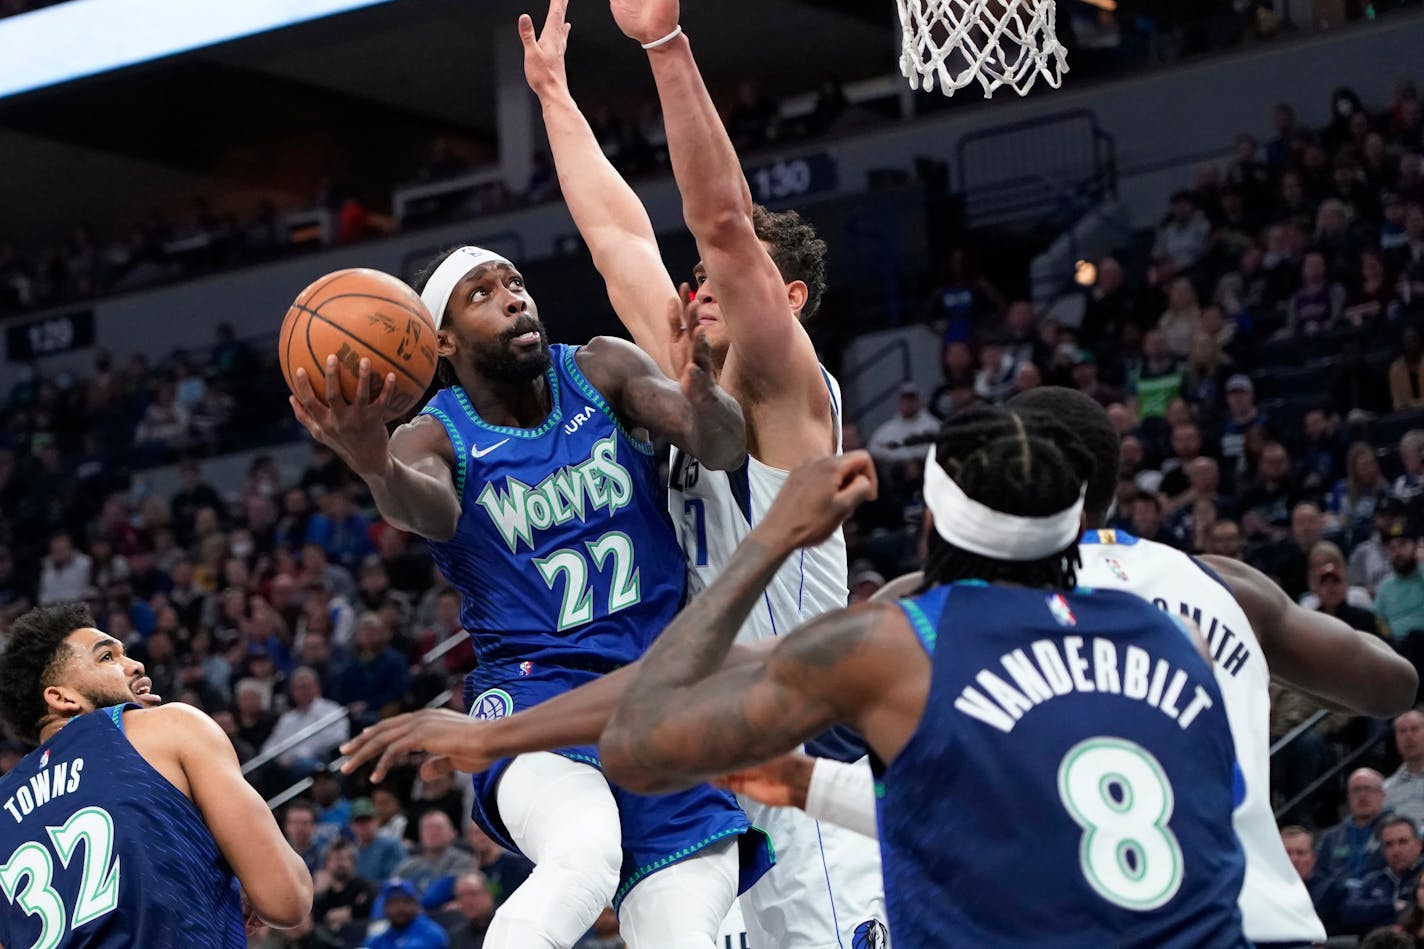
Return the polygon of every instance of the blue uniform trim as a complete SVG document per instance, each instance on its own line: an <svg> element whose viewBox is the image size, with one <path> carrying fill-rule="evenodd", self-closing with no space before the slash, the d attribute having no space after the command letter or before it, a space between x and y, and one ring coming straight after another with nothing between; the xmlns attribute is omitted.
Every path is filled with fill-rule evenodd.
<svg viewBox="0 0 1424 949"><path fill-rule="evenodd" d="M739 828L726 828L708 837L697 843L681 849L650 864L638 868L631 873L615 893L612 902L613 907L618 908L629 892L635 885L650 874L689 857L713 844L730 836L739 836L744 832Z"/></svg>
<svg viewBox="0 0 1424 949"><path fill-rule="evenodd" d="M455 488L457 496L462 499L468 471L468 454L464 440L455 424L443 410L429 405L423 409L421 414L425 414L435 418L441 423L452 444L456 460L456 477Z"/></svg>
<svg viewBox="0 0 1424 949"><path fill-rule="evenodd" d="M1195 556L1188 555L1193 563L1200 569L1211 579L1222 586L1231 597L1235 600L1235 595L1231 588L1226 582L1218 573Z"/></svg>
<svg viewBox="0 0 1424 949"><path fill-rule="evenodd" d="M1129 533L1119 530L1103 529L1084 532L1079 545L1090 544L1132 546L1138 544L1140 539Z"/></svg>
<svg viewBox="0 0 1424 949"><path fill-rule="evenodd" d="M839 923L835 905L834 893L829 871L828 864L825 853L820 821L815 821L818 839L818 845L826 883L826 889L832 917L833 929L836 935L837 943L840 949L844 949L844 944L841 939Z"/></svg>
<svg viewBox="0 0 1424 949"><path fill-rule="evenodd" d="M530 439L541 437L549 431L562 420L562 408L560 402L560 384L557 372L552 365L545 376L549 388L552 408L550 414L543 424L533 429L528 429L493 425L485 421L477 414L469 400L468 395L462 387L455 386L451 390L470 421L480 427L489 431L514 437Z"/></svg>
<svg viewBox="0 0 1424 949"><path fill-rule="evenodd" d="M737 469L726 472L731 492L740 510L749 526L755 526L753 522L749 478L749 455Z"/></svg>
<svg viewBox="0 0 1424 949"><path fill-rule="evenodd" d="M578 390L596 406L613 424L616 429L631 445L644 454L650 456L655 452L652 443L634 437L624 426L621 420L577 366L575 356L578 347L571 347L566 348L563 360L564 366Z"/></svg>
<svg viewBox="0 0 1424 949"><path fill-rule="evenodd" d="M107 710L112 721L121 733L126 735L126 731L123 720L123 712L132 705L129 703L119 705L110 707ZM135 705L131 707L139 707Z"/></svg>
<svg viewBox="0 0 1424 949"><path fill-rule="evenodd" d="M899 605L906 615L927 653L933 656L937 643L937 632L934 624L917 604L909 600L900 600Z"/></svg>

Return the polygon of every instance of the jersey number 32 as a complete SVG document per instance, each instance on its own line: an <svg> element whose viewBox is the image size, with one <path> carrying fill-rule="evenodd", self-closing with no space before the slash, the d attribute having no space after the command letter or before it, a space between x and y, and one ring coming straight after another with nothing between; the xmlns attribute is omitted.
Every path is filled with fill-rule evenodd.
<svg viewBox="0 0 1424 949"><path fill-rule="evenodd" d="M1183 859L1180 844L1168 825L1174 810L1174 792L1158 759L1136 743L1112 737L1094 737L1078 743L1063 758L1058 771L1058 790L1065 809L1083 831L1079 849L1080 867L1087 882L1098 895L1109 902L1129 910L1144 912L1161 908L1177 894L1183 879Z"/></svg>
<svg viewBox="0 0 1424 949"><path fill-rule="evenodd" d="M74 813L62 826L46 828L54 851L37 841L29 841L17 848L0 868L0 890L7 900L29 915L39 918L41 929L38 939L28 946L19 946L12 949L55 949L61 942L67 929L72 930L112 912L118 905L121 863L113 857L114 825L111 815L100 807L86 807ZM69 868L82 842L84 849L81 884L72 914L52 885L56 854L62 867Z"/></svg>

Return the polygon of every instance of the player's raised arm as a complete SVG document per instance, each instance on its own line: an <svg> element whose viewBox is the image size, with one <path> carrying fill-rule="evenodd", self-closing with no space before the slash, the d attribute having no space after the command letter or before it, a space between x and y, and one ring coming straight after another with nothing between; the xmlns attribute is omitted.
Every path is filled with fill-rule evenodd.
<svg viewBox="0 0 1424 949"><path fill-rule="evenodd" d="M519 32L524 48L525 78L540 100L545 126L564 199L606 285L611 304L636 343L655 360L666 375L677 379L680 367L671 354L671 343L680 330L681 301L664 265L650 220L636 194L610 163L571 94L566 80L565 55L570 26L565 19L567 0L552 0L542 31L536 36L533 21L527 14L520 17Z"/></svg>
<svg viewBox="0 0 1424 949"><path fill-rule="evenodd" d="M685 220L696 241L734 348L724 373L752 375L763 397L820 380L815 351L793 313L805 300L806 284L795 280L788 286L754 228L752 197L735 150L697 68L687 37L678 33L678 0L612 0L613 15L625 34L645 45L656 44L648 53L663 109L670 159L683 200Z"/></svg>
<svg viewBox="0 0 1424 949"><path fill-rule="evenodd" d="M698 340L692 348L692 358L683 368L679 380L670 380L643 350L615 337L597 337L580 351L580 366L596 388L607 396L620 417L694 455L710 470L731 470L743 463L746 452L746 426L739 403L717 384L705 340Z"/></svg>
<svg viewBox="0 0 1424 949"><path fill-rule="evenodd" d="M379 396L371 398L370 360L361 359L356 399L348 404L341 394L336 356L327 360L325 387L331 405L324 405L316 396L304 369L297 369L293 394L290 399L295 415L313 437L329 447L368 485L381 516L393 526L440 542L453 537L462 507L453 483L453 449L439 422L421 415L389 436L384 419L395 388L393 375L388 376Z"/></svg>
<svg viewBox="0 0 1424 949"><path fill-rule="evenodd" d="M1250 566L1229 558L1206 555L1201 559L1224 579L1251 623L1273 675L1351 713L1386 718L1407 710L1414 703L1419 677L1412 665L1377 637L1356 630L1332 616L1300 607L1274 582Z"/></svg>
<svg viewBox="0 0 1424 949"><path fill-rule="evenodd" d="M175 704L141 713L150 716L162 716L162 724L190 786L191 797L223 855L232 868L258 917L276 928L294 928L310 913L314 885L305 864L287 843L261 796L246 782L229 739L211 718L190 706Z"/></svg>

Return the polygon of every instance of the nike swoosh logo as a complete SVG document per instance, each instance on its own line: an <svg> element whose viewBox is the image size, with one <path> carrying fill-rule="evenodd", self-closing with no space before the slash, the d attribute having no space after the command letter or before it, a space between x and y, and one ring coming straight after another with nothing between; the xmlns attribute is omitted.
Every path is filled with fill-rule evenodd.
<svg viewBox="0 0 1424 949"><path fill-rule="evenodd" d="M494 451L509 441L511 439L508 438L482 449L477 446L472 446L471 451L472 458L478 459L482 458Z"/></svg>

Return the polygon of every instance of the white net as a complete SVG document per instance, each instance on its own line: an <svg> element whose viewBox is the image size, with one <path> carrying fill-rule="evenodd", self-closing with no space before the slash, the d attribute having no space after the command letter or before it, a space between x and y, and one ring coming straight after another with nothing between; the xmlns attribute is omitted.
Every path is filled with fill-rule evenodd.
<svg viewBox="0 0 1424 949"><path fill-rule="evenodd" d="M1005 85L1024 96L1040 77L1053 88L1060 87L1062 75L1068 71L1065 48L1056 40L1054 0L897 0L903 31L901 69L913 88L932 91L937 84L947 97L976 80L982 85L986 99Z"/></svg>

